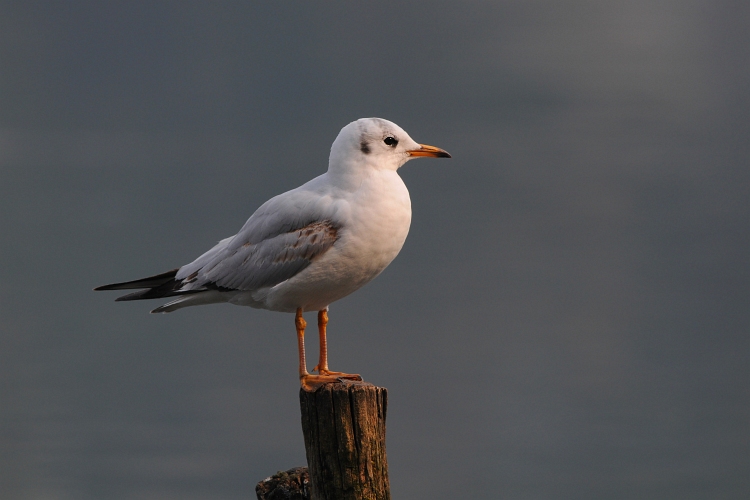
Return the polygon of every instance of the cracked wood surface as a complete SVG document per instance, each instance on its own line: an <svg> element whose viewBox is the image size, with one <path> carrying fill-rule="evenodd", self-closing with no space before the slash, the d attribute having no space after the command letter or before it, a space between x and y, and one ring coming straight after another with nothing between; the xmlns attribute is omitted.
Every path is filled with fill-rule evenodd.
<svg viewBox="0 0 750 500"><path fill-rule="evenodd" d="M300 399L303 431L313 500L390 500L390 493L385 444L385 425L387 405L387 390L364 382L347 381L325 385L312 392L300 390Z"/></svg>

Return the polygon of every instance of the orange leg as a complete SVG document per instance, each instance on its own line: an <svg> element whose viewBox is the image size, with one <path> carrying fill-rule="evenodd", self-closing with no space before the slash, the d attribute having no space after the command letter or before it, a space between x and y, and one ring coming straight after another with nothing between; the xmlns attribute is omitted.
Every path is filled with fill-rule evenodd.
<svg viewBox="0 0 750 500"><path fill-rule="evenodd" d="M327 369L327 348L325 340L325 325L327 322L327 315L324 310L319 312L319 328L321 324L321 317L325 318L322 328L321 345L321 362L318 364L326 367L319 371L320 375L313 375L308 373L306 367L306 362L304 338L306 323L302 315L302 309L298 307L295 318L295 323L297 332L299 356L299 374L301 386L305 391L313 391L319 387L327 383L337 382L341 378L356 380L361 380L360 375L353 375L336 372L332 372Z"/></svg>
<svg viewBox="0 0 750 500"><path fill-rule="evenodd" d="M304 337L306 322L302 315L302 309L298 308L296 312L295 323L298 341L299 361L299 373L300 379L309 375L306 368L306 361Z"/></svg>
<svg viewBox="0 0 750 500"><path fill-rule="evenodd" d="M327 329L328 317L326 309L318 312L319 345L319 361L317 366L312 371L317 371L322 374L328 371L327 350Z"/></svg>
<svg viewBox="0 0 750 500"><path fill-rule="evenodd" d="M321 375L334 375L341 378L356 380L362 380L361 376L357 374L349 374L341 372L330 371L328 367L327 338L327 331L328 315L326 309L318 311L319 347L320 345L319 364L312 370L317 372Z"/></svg>

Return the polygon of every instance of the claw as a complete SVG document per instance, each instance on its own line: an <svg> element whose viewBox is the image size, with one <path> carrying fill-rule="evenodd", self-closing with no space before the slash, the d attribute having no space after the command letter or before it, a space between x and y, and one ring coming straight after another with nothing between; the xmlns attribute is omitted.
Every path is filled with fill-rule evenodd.
<svg viewBox="0 0 750 500"><path fill-rule="evenodd" d="M350 374L346 373L327 370L319 370L319 374L325 376L334 376L340 378L351 380L362 381L362 377L358 374Z"/></svg>

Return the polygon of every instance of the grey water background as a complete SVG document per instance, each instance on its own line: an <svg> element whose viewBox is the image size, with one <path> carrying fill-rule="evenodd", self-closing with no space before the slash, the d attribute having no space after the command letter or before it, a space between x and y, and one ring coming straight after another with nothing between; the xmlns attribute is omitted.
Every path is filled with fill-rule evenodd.
<svg viewBox="0 0 750 500"><path fill-rule="evenodd" d="M160 302L114 303L115 293L92 293L93 286L164 271L188 262L221 238L232 235L262 202L325 171L329 146L343 125L362 116L381 116L402 125L417 141L446 148L454 159L411 161L400 171L412 195L412 231L401 254L375 282L331 307L331 368L355 372L389 389L388 454L394 499L745 499L750 491L750 307L749 299L750 75L749 3L727 1L345 2L46 2L0 3L0 497L6 499L254 499L254 484L275 471L305 464L299 417L293 316L226 305L199 307L159 316L146 314Z"/></svg>

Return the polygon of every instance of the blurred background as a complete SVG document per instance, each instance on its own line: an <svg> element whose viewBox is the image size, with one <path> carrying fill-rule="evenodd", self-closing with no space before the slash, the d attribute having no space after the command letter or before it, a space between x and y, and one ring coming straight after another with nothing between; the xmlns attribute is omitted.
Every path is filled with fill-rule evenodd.
<svg viewBox="0 0 750 500"><path fill-rule="evenodd" d="M402 253L378 279L330 308L330 356L333 369L354 372L389 390L388 457L394 499L745 499L750 491L750 202L750 3L735 1L547 1L473 2L1 2L0 21L0 497L10 499L249 499L257 482L276 471L306 464L299 415L294 316L220 304L149 316L159 302L113 303L116 294L91 292L98 285L160 273L189 262L220 239L235 233L262 202L325 171L330 144L344 125L360 117L379 116L400 124L415 140L447 149L454 159L411 161L400 171L413 197L413 226Z"/></svg>

